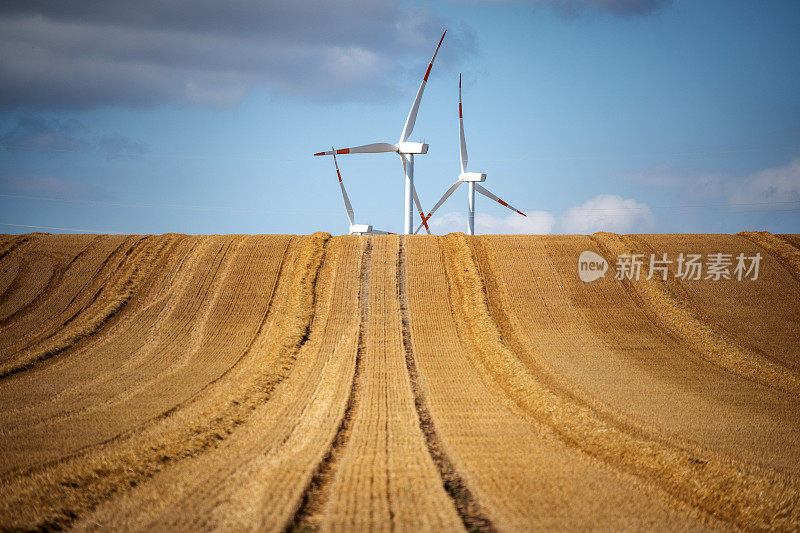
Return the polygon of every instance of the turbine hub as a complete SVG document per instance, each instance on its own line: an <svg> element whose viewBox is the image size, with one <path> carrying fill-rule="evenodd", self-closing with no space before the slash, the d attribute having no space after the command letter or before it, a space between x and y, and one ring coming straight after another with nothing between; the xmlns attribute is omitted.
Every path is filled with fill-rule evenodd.
<svg viewBox="0 0 800 533"><path fill-rule="evenodd" d="M426 154L428 150L429 145L425 143L421 143L409 142L401 142L396 145L398 153L405 154Z"/></svg>

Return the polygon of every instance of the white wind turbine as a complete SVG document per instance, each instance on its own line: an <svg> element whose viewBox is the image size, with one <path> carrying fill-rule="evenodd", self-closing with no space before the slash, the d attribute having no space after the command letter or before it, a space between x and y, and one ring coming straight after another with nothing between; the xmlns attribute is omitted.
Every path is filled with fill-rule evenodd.
<svg viewBox="0 0 800 533"><path fill-rule="evenodd" d="M461 183L465 182L469 183L468 202L468 235L474 235L475 193L476 190L485 196L518 213L523 216L527 216L525 214L510 205L490 192L477 182L485 182L486 177L486 173L466 172L468 158L465 140L461 94L461 75L459 75L459 118L460 152L461 161L459 178L444 194L440 200L434 206L427 216L423 217L423 222L417 228L415 232L416 234L422 226L459 186Z"/></svg>
<svg viewBox="0 0 800 533"><path fill-rule="evenodd" d="M437 54L446 33L446 29L437 46L420 86L407 118L399 140L396 144L384 143L377 143L336 150L336 154L367 153L396 152L401 158L403 164L405 179L404 210L404 234L410 234L413 229L413 211L412 198L422 220L422 224L428 233L430 233L413 181L414 175L414 154L427 154L429 146L425 143L408 142L408 140L413 130L425 86ZM330 155L333 151L314 153L315 156Z"/></svg>
<svg viewBox="0 0 800 533"><path fill-rule="evenodd" d="M336 158L335 150L332 148L336 170L349 223L349 234L354 235L391 234L390 232L374 229L371 225L365 224L356 224L354 220L354 212L341 177L341 175Z"/></svg>

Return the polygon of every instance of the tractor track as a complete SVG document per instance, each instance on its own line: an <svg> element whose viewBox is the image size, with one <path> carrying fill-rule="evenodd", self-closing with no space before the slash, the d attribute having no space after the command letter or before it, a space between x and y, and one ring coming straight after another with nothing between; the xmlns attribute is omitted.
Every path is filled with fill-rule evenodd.
<svg viewBox="0 0 800 533"><path fill-rule="evenodd" d="M177 406L148 421L148 431L136 431L109 441L102 453L97 453L99 446L92 447L95 453L85 456L81 454L7 478L0 485L0 519L0 529L21 529L54 530L66 528L105 501L122 492L138 485L167 467L216 447L240 426L258 404L268 401L275 388L287 375L292 365L282 364L277 370L277 374L266 369L266 376L254 376L255 381L247 390L233 391L234 397L222 401L214 412L205 409L186 426L180 424L166 433L159 431L158 422L166 422L187 409ZM288 362L306 341L312 317L314 287L328 236L309 236L298 259L299 270L291 281L295 305L284 319L288 326L278 341L289 351L279 355ZM7 511L12 508L20 511L12 516ZM153 439L145 445L140 441L145 438Z"/></svg>
<svg viewBox="0 0 800 533"><path fill-rule="evenodd" d="M454 259L463 268L458 270L457 283L467 303L462 307L474 315L471 319L485 349L483 353L487 365L497 382L518 405L536 419L554 429L564 443L615 468L657 485L670 497L731 526L758 529L768 527L793 528L800 524L800 486L793 479L699 450L677 447L639 432L629 433L625 424L619 424L597 412L589 405L561 395L528 373L518 357L503 339L502 332L514 335L513 331L500 328L488 306L485 285L470 249L463 236L447 236L452 239Z"/></svg>
<svg viewBox="0 0 800 533"><path fill-rule="evenodd" d="M313 529L318 528L318 516L323 510L330 496L330 490L333 478L349 441L354 418L361 402L362 380L366 347L365 331L369 316L370 275L372 244L371 239L367 238L362 252L359 277L360 285L358 304L360 311L357 347L354 370L343 416L327 452L312 474L309 484L304 491L298 509L285 528L286 532Z"/></svg>
<svg viewBox="0 0 800 533"><path fill-rule="evenodd" d="M0 243L1 288L17 283L16 295L0 294L0 305L12 314L0 322L5 366L63 347L0 381L0 509L0 531L40 530L391 530L438 531L699 529L800 530L800 468L794 463L800 403L785 375L775 378L773 365L797 374L798 312L797 237L766 234L657 236L412 236L336 237L321 233L307 236L220 236L8 237ZM764 277L757 284L669 283L644 286L607 279L590 285L564 275L582 248L617 255L616 241L646 252L696 247L703 253L764 250ZM15 278L20 263L39 270ZM743 369L735 356L759 365Z"/></svg>
<svg viewBox="0 0 800 533"><path fill-rule="evenodd" d="M413 341L410 321L406 275L408 268L406 261L406 236L400 239L400 247L397 266L398 296L400 303L405 361L412 390L420 428L424 434L428 451L440 475L444 489L453 501L457 512L466 530L491 532L496 529L458 471L454 467L444 448L428 406L423 383L418 370L413 348Z"/></svg>

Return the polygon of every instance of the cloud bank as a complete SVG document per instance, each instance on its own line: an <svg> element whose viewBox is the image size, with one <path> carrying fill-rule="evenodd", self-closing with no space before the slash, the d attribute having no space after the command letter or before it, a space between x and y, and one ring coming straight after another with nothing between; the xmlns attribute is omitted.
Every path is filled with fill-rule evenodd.
<svg viewBox="0 0 800 533"><path fill-rule="evenodd" d="M646 15L656 11L669 4L671 0L534 0L534 1L547 4L559 15L569 17L574 17L592 13L603 12L622 17L630 17Z"/></svg>
<svg viewBox="0 0 800 533"><path fill-rule="evenodd" d="M601 194L579 205L571 207L558 216L546 211L527 211L527 218L513 213L503 217L477 212L475 218L475 231L479 234L547 234L552 233L589 234L601 231L620 233L642 232L652 229L654 222L654 217L648 205L633 199L625 199L619 195ZM435 215L430 222L431 229L436 233L466 232L467 222L466 213L450 212L440 215Z"/></svg>
<svg viewBox="0 0 800 533"><path fill-rule="evenodd" d="M654 222L654 217L649 207L645 204L632 199L625 199L619 195L607 194L601 194L577 206L571 207L559 217L558 226L559 233L576 234L589 234L601 231L620 233L640 232L652 229Z"/></svg>
<svg viewBox="0 0 800 533"><path fill-rule="evenodd" d="M90 131L86 125L74 119L63 120L54 118L48 119L34 115L17 117L17 124L0 137L0 148L9 151L33 151L46 153L61 152L91 152L105 154L107 159L130 158L140 158L149 151L149 145L128 138L118 134L104 135L95 142L91 142L85 138Z"/></svg>
<svg viewBox="0 0 800 533"><path fill-rule="evenodd" d="M0 107L29 106L54 109L95 107L104 105L149 106L172 103L218 106L237 104L254 86L320 100L352 100L391 97L396 91L398 74L413 66L420 77L446 22L420 8L410 11L397 2L363 2L352 0L288 2L281 0L210 0L198 3L187 0L108 0L101 2L53 2L42 0L8 1L0 5ZM452 28L437 60L442 68L473 51L476 39L470 30Z"/></svg>
<svg viewBox="0 0 800 533"><path fill-rule="evenodd" d="M55 119L50 120L35 116L19 117L16 125L0 137L0 146L7 150L30 150L46 152L55 152L85 151L90 148L90 144L84 140L75 137L75 133L85 129L83 125L73 120L66 121Z"/></svg>
<svg viewBox="0 0 800 533"><path fill-rule="evenodd" d="M546 234L551 233L555 224L555 216L545 211L536 211L528 213L526 218L516 214L511 214L505 217L497 217L489 214L477 212L475 216L475 231L479 234ZM430 226L432 231L438 234L443 234L455 232L466 232L467 224L467 217L465 213L450 212L439 216L434 215L431 219Z"/></svg>
<svg viewBox="0 0 800 533"><path fill-rule="evenodd" d="M800 202L800 157L785 165L773 167L739 178L728 178L720 176L707 176L700 179L700 187L709 196L721 196L731 203L748 204L758 204L766 209L773 207L779 209L785 208L787 202Z"/></svg>

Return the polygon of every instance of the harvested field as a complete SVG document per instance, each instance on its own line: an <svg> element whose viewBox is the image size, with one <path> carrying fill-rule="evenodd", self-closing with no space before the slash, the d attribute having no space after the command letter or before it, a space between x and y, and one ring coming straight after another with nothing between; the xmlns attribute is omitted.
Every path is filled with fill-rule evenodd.
<svg viewBox="0 0 800 533"><path fill-rule="evenodd" d="M211 530L390 530L669 529L800 529L800 237L757 232L735 235L449 236L181 236L0 235L0 490L0 529ZM676 258L680 254L762 256L758 279L680 279L676 262L666 266L666 278L646 279L649 256ZM609 263L607 275L589 283L578 279L578 255L593 250ZM642 254L646 262L640 279L614 279L620 254Z"/></svg>

